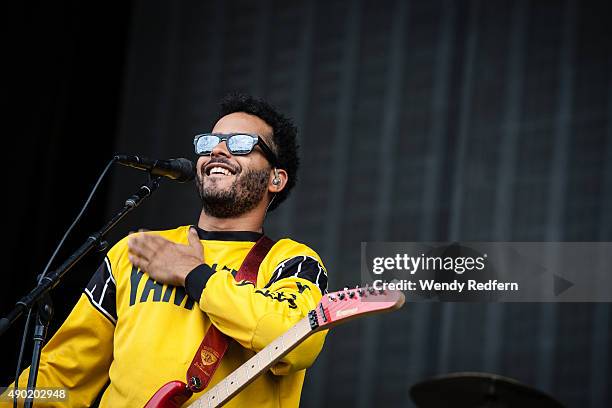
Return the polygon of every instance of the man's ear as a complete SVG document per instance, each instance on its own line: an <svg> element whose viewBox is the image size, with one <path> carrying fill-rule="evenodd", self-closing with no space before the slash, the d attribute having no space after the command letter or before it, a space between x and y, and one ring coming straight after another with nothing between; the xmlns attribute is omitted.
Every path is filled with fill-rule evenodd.
<svg viewBox="0 0 612 408"><path fill-rule="evenodd" d="M277 193L283 190L286 185L288 180L288 176L287 172L283 169L273 168L270 174L269 180L268 187L269 192L273 193Z"/></svg>

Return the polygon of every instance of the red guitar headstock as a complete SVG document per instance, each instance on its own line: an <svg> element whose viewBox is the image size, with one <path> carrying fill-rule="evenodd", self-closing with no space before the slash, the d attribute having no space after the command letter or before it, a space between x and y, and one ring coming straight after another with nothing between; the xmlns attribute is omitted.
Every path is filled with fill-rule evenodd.
<svg viewBox="0 0 612 408"><path fill-rule="evenodd" d="M377 313L399 309L404 303L405 297L402 291L378 290L371 287L357 287L352 289L345 288L344 290L323 295L321 300L315 309L311 311L310 318L315 319L318 326L317 330L329 329L335 325L363 315Z"/></svg>

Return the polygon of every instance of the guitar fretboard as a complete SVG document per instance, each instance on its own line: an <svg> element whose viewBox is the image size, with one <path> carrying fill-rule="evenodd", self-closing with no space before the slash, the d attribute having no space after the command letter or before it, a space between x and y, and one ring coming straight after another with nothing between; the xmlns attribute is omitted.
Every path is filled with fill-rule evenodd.
<svg viewBox="0 0 612 408"><path fill-rule="evenodd" d="M208 408L219 407L228 401L235 395L259 376L259 374L267 370L298 345L310 335L313 331L310 325L308 317L305 317L285 333L276 339L250 359L243 364L230 375L211 388L202 396L191 404L189 408Z"/></svg>

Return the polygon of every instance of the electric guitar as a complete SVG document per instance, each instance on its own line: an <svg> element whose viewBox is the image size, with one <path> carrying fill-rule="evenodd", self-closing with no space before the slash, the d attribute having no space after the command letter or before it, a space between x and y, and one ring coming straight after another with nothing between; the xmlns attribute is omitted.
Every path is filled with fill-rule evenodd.
<svg viewBox="0 0 612 408"><path fill-rule="evenodd" d="M286 332L277 338L228 376L211 388L188 407L195 408L210 408L222 406L243 389L311 335L319 331L328 329L338 324L366 315L399 309L406 299L401 291L390 291L376 290L370 287L362 288L357 287L324 295L316 308L312 310L301 320ZM192 396L192 392L183 381L171 381L160 388L146 404L144 408L179 408Z"/></svg>

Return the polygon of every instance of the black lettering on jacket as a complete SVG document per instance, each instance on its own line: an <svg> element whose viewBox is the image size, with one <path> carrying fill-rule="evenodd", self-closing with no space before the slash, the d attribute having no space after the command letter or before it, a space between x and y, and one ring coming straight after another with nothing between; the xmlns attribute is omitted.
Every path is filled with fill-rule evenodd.
<svg viewBox="0 0 612 408"><path fill-rule="evenodd" d="M182 287L177 287L170 285L162 285L147 276L147 280L142 290L139 302L140 303L149 301L169 303L172 293L175 294L173 303L177 306L180 306L185 298L187 297L184 308L189 310L193 309L195 302L187 296L185 289ZM130 276L130 306L134 305L138 296L138 285L144 275L144 273L137 268L133 266ZM152 290L153 296L148 296Z"/></svg>
<svg viewBox="0 0 612 408"><path fill-rule="evenodd" d="M254 293L260 294L273 300L280 302L287 301L289 308L293 309L297 309L297 305L295 301L298 297L294 294L289 294L289 298L282 292L272 292L266 289L257 289Z"/></svg>
<svg viewBox="0 0 612 408"><path fill-rule="evenodd" d="M153 301L156 302L160 301L162 292L163 286L159 284L155 281L149 277L146 282L141 295L140 300L141 303L147 301L149 296L149 292L153 291Z"/></svg>
<svg viewBox="0 0 612 408"><path fill-rule="evenodd" d="M296 281L296 286L297 284L298 291L300 294L303 293L306 289L310 290L310 287L308 285L304 285L302 284L298 281Z"/></svg>
<svg viewBox="0 0 612 408"><path fill-rule="evenodd" d="M134 266L133 265L130 275L130 306L133 306L135 304L137 292L138 285L143 276L143 272Z"/></svg>
<svg viewBox="0 0 612 408"><path fill-rule="evenodd" d="M185 288L181 287L173 287L175 292L175 296L174 303L175 305L180 306L184 298L187 297L187 300L185 304L184 308L187 309L191 310L195 304L194 300L188 297Z"/></svg>

